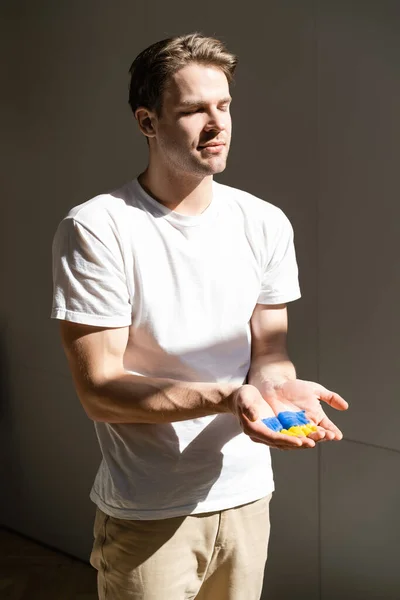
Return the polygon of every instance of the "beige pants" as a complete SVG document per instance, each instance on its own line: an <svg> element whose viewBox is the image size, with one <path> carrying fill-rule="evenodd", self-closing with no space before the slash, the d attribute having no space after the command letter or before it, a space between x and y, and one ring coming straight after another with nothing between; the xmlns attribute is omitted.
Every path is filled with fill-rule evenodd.
<svg viewBox="0 0 400 600"><path fill-rule="evenodd" d="M95 539L91 559L92 566L98 570L98 591L100 600L260 600L269 536L269 497L238 507L218 512L157 520L123 520L108 516L97 508L94 531Z"/></svg>

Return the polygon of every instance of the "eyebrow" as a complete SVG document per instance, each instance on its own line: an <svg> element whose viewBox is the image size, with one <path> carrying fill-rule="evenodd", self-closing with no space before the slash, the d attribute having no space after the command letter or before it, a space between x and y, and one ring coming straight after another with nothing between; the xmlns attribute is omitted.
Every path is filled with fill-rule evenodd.
<svg viewBox="0 0 400 600"><path fill-rule="evenodd" d="M208 104L207 102L201 100L197 100L193 99L195 100L186 100L179 102L179 106L183 107L200 106L204 106ZM223 98L218 101L218 104L222 104L229 103L233 100L232 99L230 96Z"/></svg>

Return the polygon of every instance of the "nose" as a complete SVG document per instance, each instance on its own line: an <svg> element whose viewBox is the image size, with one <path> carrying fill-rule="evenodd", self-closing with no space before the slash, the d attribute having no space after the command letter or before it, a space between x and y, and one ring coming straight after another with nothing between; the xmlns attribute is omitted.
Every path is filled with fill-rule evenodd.
<svg viewBox="0 0 400 600"><path fill-rule="evenodd" d="M226 115L217 109L210 111L207 122L205 126L205 130L209 131L214 130L219 131L224 131L227 125L226 122Z"/></svg>

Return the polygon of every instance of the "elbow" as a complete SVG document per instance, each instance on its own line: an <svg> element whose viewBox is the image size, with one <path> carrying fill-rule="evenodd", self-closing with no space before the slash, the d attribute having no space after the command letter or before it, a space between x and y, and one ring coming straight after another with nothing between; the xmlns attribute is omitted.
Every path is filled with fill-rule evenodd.
<svg viewBox="0 0 400 600"><path fill-rule="evenodd" d="M104 423L115 424L124 422L115 415L111 414L111 412L102 410L100 406L89 404L84 404L84 409L87 416L91 421L98 423Z"/></svg>
<svg viewBox="0 0 400 600"><path fill-rule="evenodd" d="M81 390L78 394L79 398L87 417L93 422L106 423L118 422L113 420L110 414L110 411L106 411L104 407L105 404L104 399L101 395L94 390Z"/></svg>
<svg viewBox="0 0 400 600"><path fill-rule="evenodd" d="M81 403L86 414L89 419L94 422L106 422L105 416L99 408L97 404L93 402L92 398L88 399L89 398L80 396Z"/></svg>
<svg viewBox="0 0 400 600"><path fill-rule="evenodd" d="M92 421L96 423L110 423L115 422L110 419L106 419L106 415L97 410L89 409L86 407L84 407L87 417Z"/></svg>

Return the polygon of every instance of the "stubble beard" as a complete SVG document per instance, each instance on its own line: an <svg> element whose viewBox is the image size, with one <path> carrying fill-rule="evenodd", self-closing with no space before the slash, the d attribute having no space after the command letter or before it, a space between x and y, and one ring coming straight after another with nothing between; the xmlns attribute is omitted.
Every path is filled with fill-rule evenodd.
<svg viewBox="0 0 400 600"><path fill-rule="evenodd" d="M180 157L179 164L180 169L188 175L192 174L200 176L207 176L217 174L222 172L226 169L229 147L221 157L215 157L210 160L202 160L191 154Z"/></svg>

